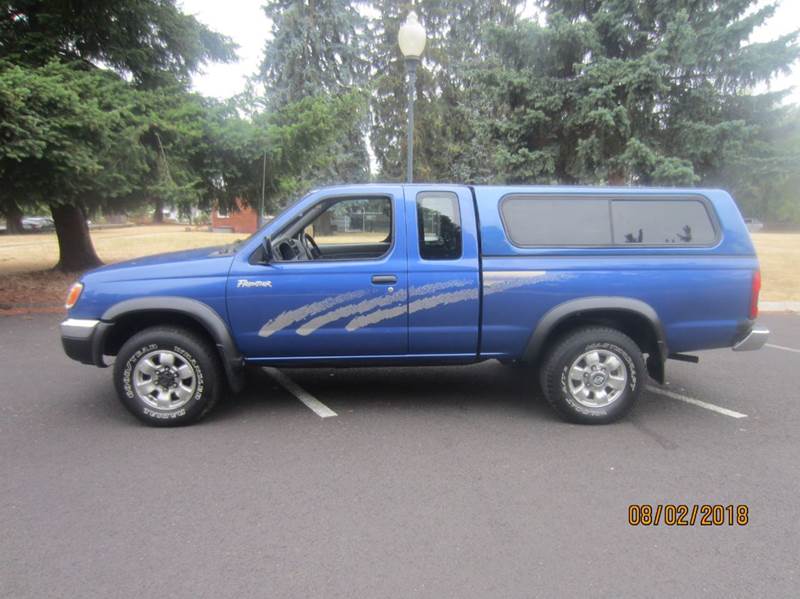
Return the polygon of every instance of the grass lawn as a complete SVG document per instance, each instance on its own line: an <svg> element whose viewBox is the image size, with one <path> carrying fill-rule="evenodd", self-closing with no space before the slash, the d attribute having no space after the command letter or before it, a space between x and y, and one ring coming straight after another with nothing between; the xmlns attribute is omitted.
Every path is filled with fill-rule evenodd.
<svg viewBox="0 0 800 599"><path fill-rule="evenodd" d="M51 270L58 260L58 248L55 233L46 234L2 235L0 241L0 314L33 311L49 312L62 310L61 305L69 285L78 278L78 274L64 274ZM212 233L205 230L187 230L183 225L153 225L132 227L92 230L92 237L97 253L104 262L111 263L147 255L229 243L247 236L225 233Z"/></svg>
<svg viewBox="0 0 800 599"><path fill-rule="evenodd" d="M120 228L99 229L91 232L95 248L100 258L107 263L115 262L160 253L228 243L247 236L222 233L212 233L205 230L196 230L186 231L186 227L179 225L151 225ZM19 273L45 270L54 267L58 259L58 248L55 234L6 235L0 236L0 273Z"/></svg>
<svg viewBox="0 0 800 599"><path fill-rule="evenodd" d="M760 261L762 276L762 289L760 297L765 301L800 301L800 233L758 233L751 235Z"/></svg>
<svg viewBox="0 0 800 599"><path fill-rule="evenodd" d="M0 313L12 313L22 311L59 311L67 288L77 275L65 275L51 270L57 260L58 252L55 234L0 235ZM103 261L109 263L157 253L224 244L244 237L244 235L213 233L203 230L188 230L182 225L154 225L98 230L91 232L97 253ZM761 298L766 301L800 301L800 233L759 233L752 236L761 262L763 284Z"/></svg>

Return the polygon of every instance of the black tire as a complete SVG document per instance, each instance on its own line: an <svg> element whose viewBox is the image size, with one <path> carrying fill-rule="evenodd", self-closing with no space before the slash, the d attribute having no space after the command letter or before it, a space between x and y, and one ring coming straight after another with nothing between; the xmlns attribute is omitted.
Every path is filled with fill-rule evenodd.
<svg viewBox="0 0 800 599"><path fill-rule="evenodd" d="M152 426L180 426L197 422L213 408L223 393L224 379L219 359L213 346L192 331L177 327L159 326L146 329L132 336L119 351L114 364L114 380L117 393L123 405L135 416L143 422ZM155 397L138 392L136 382L146 378L148 374L138 371L136 366L146 359L149 363L140 365L140 370L152 369L151 363L161 368L159 358L163 355L173 361L171 365L165 360L163 367L165 380L173 384L166 387L157 386L153 393L169 394L175 407L170 407L165 403L159 408ZM181 380L178 372L190 373L192 377ZM184 397L178 397L178 385ZM140 385L146 385L148 381L144 380ZM154 382L163 380L154 378Z"/></svg>
<svg viewBox="0 0 800 599"><path fill-rule="evenodd" d="M578 329L560 339L544 360L540 372L540 383L545 397L552 407L567 421L584 424L606 424L619 419L632 408L644 384L645 370L644 358L640 349L630 337L614 329L597 327ZM570 370L577 360L588 353L593 354L592 350L599 350L599 356L609 359L612 354L622 364L612 371L618 379L624 367L626 379L621 394L606 405L596 406L585 404L604 401L590 397L583 397L583 401L579 400L580 392L570 391L580 378L570 377ZM610 387L597 387L598 391L586 391L591 393L615 393L614 389ZM582 360L577 366L588 371L594 365ZM608 375L609 367L598 366L604 374ZM600 385L604 385L602 375L598 380ZM596 388L585 384L587 390ZM592 377L591 371L584 376ZM616 360L608 363L616 365Z"/></svg>

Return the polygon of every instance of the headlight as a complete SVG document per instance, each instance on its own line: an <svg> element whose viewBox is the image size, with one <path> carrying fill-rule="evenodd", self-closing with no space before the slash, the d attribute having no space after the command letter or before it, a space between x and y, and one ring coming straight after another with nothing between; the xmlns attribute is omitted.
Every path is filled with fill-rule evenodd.
<svg viewBox="0 0 800 599"><path fill-rule="evenodd" d="M82 292L84 285L79 282L75 282L69 289L65 303L65 308L69 310L76 304Z"/></svg>

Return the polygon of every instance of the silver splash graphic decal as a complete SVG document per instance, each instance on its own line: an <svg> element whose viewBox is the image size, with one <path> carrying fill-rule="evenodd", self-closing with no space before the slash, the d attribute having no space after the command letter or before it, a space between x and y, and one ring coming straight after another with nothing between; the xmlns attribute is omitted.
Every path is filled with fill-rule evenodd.
<svg viewBox="0 0 800 599"><path fill-rule="evenodd" d="M297 333L302 336L306 336L312 333L321 327L341 319L355 316L386 305L401 302L404 308L406 300L406 293L404 289L393 294L389 294L377 298L365 300L355 304L346 305L330 311L314 318L301 326L297 329Z"/></svg>
<svg viewBox="0 0 800 599"><path fill-rule="evenodd" d="M297 334L306 337L325 325L347 318L352 318L344 327L350 332L403 315L407 312L411 314L465 301L479 299L479 290L474 287L458 289L473 284L469 278L431 283L410 288L408 293L400 289L396 293L352 303L366 295L367 291L355 291L341 294L291 310L281 313L262 327L259 333L260 337L267 337L298 322L310 319L296 330ZM484 296L528 285L547 276L546 271L491 271L484 274Z"/></svg>
<svg viewBox="0 0 800 599"><path fill-rule="evenodd" d="M414 300L407 306L403 304L399 306L394 306L359 316L348 322L345 328L348 332L354 331L376 323L391 319L403 315L407 310L411 312L416 303L424 300ZM462 287L470 284L470 281L466 279L456 280L432 283L416 287L411 287L409 295L412 297L418 296L456 287ZM432 295L424 299L433 300L447 294ZM434 304L429 307L434 307L439 304Z"/></svg>
<svg viewBox="0 0 800 599"><path fill-rule="evenodd" d="M546 271L491 271L484 273L484 296L490 295L514 288L522 287L546 276Z"/></svg>
<svg viewBox="0 0 800 599"><path fill-rule="evenodd" d="M273 319L264 324L259 332L259 336L264 337L268 337L277 332L293 324L345 303L361 298L366 294L366 291L352 291L327 298L323 300L281 313Z"/></svg>

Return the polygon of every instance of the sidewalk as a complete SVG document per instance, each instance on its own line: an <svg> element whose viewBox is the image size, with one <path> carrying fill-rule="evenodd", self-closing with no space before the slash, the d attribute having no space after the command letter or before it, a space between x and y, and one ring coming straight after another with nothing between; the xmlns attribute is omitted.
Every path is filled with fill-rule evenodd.
<svg viewBox="0 0 800 599"><path fill-rule="evenodd" d="M796 312L800 313L800 301L759 301L759 312Z"/></svg>

